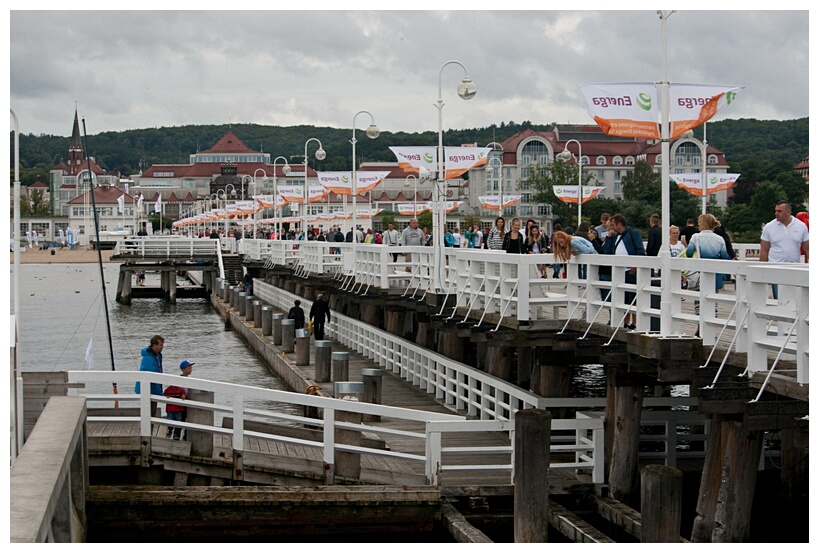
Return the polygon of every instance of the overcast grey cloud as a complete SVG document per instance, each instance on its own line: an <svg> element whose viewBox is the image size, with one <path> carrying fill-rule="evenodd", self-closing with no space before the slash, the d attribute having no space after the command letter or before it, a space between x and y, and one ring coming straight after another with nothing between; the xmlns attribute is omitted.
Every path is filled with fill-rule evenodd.
<svg viewBox="0 0 819 553"><path fill-rule="evenodd" d="M251 123L286 126L304 124L349 128L357 111L371 111L382 130L414 132L437 129L438 74L444 61L462 61L478 89L477 97L465 103L454 92L464 72L453 64L443 71L444 128L473 128L508 121L541 123L592 123L580 93L580 84L595 82L658 81L661 77L661 24L655 10L639 11L236 11L11 11L10 16L10 99L24 133L68 135L75 104L90 133L140 128L197 124ZM746 87L736 101L716 118L793 119L809 115L809 11L682 11L668 19L668 75L670 82L741 85ZM365 115L357 120L360 129L369 123Z"/></svg>

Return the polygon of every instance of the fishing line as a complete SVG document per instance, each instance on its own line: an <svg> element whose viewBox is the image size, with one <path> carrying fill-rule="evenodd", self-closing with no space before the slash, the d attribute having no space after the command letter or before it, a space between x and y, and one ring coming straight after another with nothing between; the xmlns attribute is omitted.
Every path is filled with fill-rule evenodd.
<svg viewBox="0 0 819 553"><path fill-rule="evenodd" d="M62 358L69 346L73 341L84 321L95 304L101 293L102 292L98 291L97 295L90 304L88 309L76 327L74 332L67 342L63 350L54 364L51 371L53 372L59 362ZM96 322L95 325L96 328Z"/></svg>

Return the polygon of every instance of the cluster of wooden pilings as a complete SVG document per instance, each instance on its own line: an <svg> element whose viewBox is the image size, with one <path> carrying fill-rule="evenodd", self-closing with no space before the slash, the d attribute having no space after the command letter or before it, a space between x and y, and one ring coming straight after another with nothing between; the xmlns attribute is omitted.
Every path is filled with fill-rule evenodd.
<svg viewBox="0 0 819 553"><path fill-rule="evenodd" d="M695 513L682 514L693 523L690 539L697 542L742 542L751 539L756 482L761 474L760 462L764 437L776 432L782 436L781 456L790 462L781 471L780 496L772 507L802 505L807 514L807 395L790 399L765 393L760 402L748 404L758 391L749 379L732 379L731 385L712 384L717 366L702 366L707 356L698 337L661 338L657 335L632 333L594 324L587 338L581 339L586 324L570 322L567 332L559 332L566 321L539 322L528 326L506 319L494 330L497 320L488 315L484 324L478 327L473 320L463 321L463 310L441 307L444 297L427 294L424 302L372 291L363 297L339 290L336 281L294 278L288 271L258 272L269 283L312 301L319 292L327 292L332 310L360 320L547 397L568 397L575 365L602 364L607 374L606 415L606 468L608 496L640 511L641 495L640 424L646 390L667 395L672 384L689 384L692 396L699 396L700 411L712 417L703 466L693 476L700 481ZM744 371L742 356L731 356L725 374L738 374ZM618 333L611 345L605 345L613 331ZM691 430L705 432L704 427Z"/></svg>
<svg viewBox="0 0 819 553"><path fill-rule="evenodd" d="M163 299L172 304L176 304L178 297L205 297L212 292L215 281L217 268L213 264L199 265L192 265L188 263L179 263L171 261L156 262L124 263L120 267L116 297L117 302L126 305L131 305L133 298L156 298ZM144 271L160 274L160 285L138 286L136 276L138 271ZM177 287L177 275L188 274L188 271L201 271L202 281L185 287Z"/></svg>

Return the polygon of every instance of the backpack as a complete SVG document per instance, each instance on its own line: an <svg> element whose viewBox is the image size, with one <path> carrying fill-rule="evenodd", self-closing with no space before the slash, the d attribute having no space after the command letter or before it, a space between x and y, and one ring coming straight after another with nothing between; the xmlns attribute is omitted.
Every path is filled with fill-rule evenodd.
<svg viewBox="0 0 819 553"><path fill-rule="evenodd" d="M446 248L447 247L453 247L454 243L454 238L452 233L448 231L445 235L444 240Z"/></svg>
<svg viewBox="0 0 819 553"><path fill-rule="evenodd" d="M377 244L382 244L382 237L381 233L376 233L375 236L374 242Z"/></svg>

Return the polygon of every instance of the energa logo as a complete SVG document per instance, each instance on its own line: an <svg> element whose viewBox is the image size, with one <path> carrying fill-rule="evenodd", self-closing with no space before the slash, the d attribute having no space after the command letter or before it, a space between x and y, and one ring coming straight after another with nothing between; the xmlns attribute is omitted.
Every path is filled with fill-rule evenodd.
<svg viewBox="0 0 819 553"><path fill-rule="evenodd" d="M432 154L431 153L428 153L424 154L424 161L427 163L433 163L434 159Z"/></svg>
<svg viewBox="0 0 819 553"><path fill-rule="evenodd" d="M651 96L645 93L641 93L637 95L636 101L637 105L642 109L646 111L651 111L652 101Z"/></svg>

